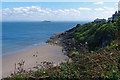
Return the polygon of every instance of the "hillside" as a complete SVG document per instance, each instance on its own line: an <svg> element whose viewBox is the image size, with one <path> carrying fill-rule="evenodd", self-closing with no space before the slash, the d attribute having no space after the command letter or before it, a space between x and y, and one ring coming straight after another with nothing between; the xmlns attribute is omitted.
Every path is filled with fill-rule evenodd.
<svg viewBox="0 0 120 80"><path fill-rule="evenodd" d="M36 68L39 69L35 72L22 73L16 74L9 78L5 78L8 79L16 79L20 78L25 79L25 78L30 79L44 79L49 80L47 79L58 80L95 80L97 79L102 80L100 79L107 80L116 80L120 79L120 18L113 21L105 22L94 22L83 24L84 25L77 24L77 26L69 30L62 33L56 34L49 39L51 40L46 41L47 43L59 45L63 47L63 52L67 55L72 59L72 62L69 61L69 60L65 63L63 63L59 66L53 66L52 63L48 62L44 62L45 66L47 66L47 68L40 68L42 69Z"/></svg>
<svg viewBox="0 0 120 80"><path fill-rule="evenodd" d="M87 48L89 51L93 50L93 51L100 48L103 48L111 44L112 41L116 39L115 34L116 32L120 30L120 25L119 21L120 21L119 19L116 19L116 20L108 22L92 22L84 24L83 25L77 24L77 26L69 30L59 34L60 35L56 35L56 34L50 38L52 40L48 40L47 43L52 43L57 44L63 47L63 49L66 53L64 54L68 54L70 52L68 51L75 50L81 51L81 49L79 48L87 46Z"/></svg>

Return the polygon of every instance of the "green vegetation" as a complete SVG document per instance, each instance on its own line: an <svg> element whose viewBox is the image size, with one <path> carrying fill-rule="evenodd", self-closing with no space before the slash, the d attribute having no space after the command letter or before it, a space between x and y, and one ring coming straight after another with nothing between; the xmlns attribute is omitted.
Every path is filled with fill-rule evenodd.
<svg viewBox="0 0 120 80"><path fill-rule="evenodd" d="M45 65L43 65L48 67L42 68L37 68L37 71L35 72L22 73L16 74L11 77L5 78L5 80L8 79L12 79L10 80L17 79L15 80L19 79L37 80L41 79L48 80L119 80L120 78L120 18L110 22L96 22L88 23L81 25L78 24L75 28L72 29L67 31L67 33L61 35L63 36L67 34L68 36L68 33L71 37L72 35L72 42L69 41L69 44L73 46L70 47L69 45L66 47L64 48L68 48L69 52L68 51L68 55L72 60L72 62L69 61L69 60L65 63L61 63L61 65L59 66L53 66L53 64L49 62L44 62ZM70 37L68 38L64 40L66 41L71 39ZM86 41L89 44L85 44ZM81 42L81 46L80 44Z"/></svg>
<svg viewBox="0 0 120 80"><path fill-rule="evenodd" d="M112 23L102 22L94 23L95 22L91 23L88 23L81 25L72 31L74 32L72 33L76 41L76 44L80 45L78 44L80 43L85 44L83 43L88 42L88 46L90 50L93 50L97 48L95 47L101 47L99 48L104 47L110 44L113 39L115 39L115 32L119 29L115 26L116 25Z"/></svg>

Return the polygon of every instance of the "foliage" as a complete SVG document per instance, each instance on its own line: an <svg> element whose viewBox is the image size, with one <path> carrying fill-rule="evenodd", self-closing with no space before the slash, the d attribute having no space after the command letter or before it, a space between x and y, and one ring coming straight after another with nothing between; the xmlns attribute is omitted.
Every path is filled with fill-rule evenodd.
<svg viewBox="0 0 120 80"><path fill-rule="evenodd" d="M115 33L118 29L117 25L116 27L115 24L112 23L102 22L97 23L99 22L91 22L93 23L88 23L81 25L80 26L75 28L72 34L74 37L76 41L76 44L80 45L78 44L80 43L85 44L83 43L88 42L88 46L90 50L93 50L97 48L95 47L99 47L101 48L106 46L110 44L113 39L114 41L115 37Z"/></svg>
<svg viewBox="0 0 120 80"><path fill-rule="evenodd" d="M61 63L60 66L53 66L53 63L49 62L43 62L43 65L45 66L40 65L43 67L36 67L37 71L32 71L25 73L20 73L13 75L10 77L4 78L5 80L9 79L14 80L12 79L16 80L20 79L21 80L37 80L41 79L46 80L119 80L120 78L120 34L120 26L119 24L120 18L115 20L112 22L114 23L100 22L95 23L97 22L88 23L81 25L78 24L77 26L72 29L67 31L67 35L69 32L69 34L71 33L73 37L72 38L72 39L74 38L75 39L75 43L73 39L71 43L70 41L69 41L69 45L74 45L71 47L72 46L68 46L64 47L67 48L69 50L68 55L72 60L72 62L71 63L68 59L66 63ZM70 40L71 39L67 37L67 39ZM88 43L88 44L86 43L87 41ZM81 42L81 46L80 44Z"/></svg>
<svg viewBox="0 0 120 80"><path fill-rule="evenodd" d="M37 79L52 80L77 80L82 79L84 80L99 79L117 80L120 79L120 47L117 51L118 46L113 46L114 45L112 42L111 46L107 46L106 48L97 50L95 51L88 52L85 54L78 54L78 52L72 52L74 55L74 53L77 55L71 56L72 62L69 62L69 60L65 63L61 63L60 66L53 66L52 63L46 62L42 62L46 65L43 66L50 66L47 68L48 67L42 68L36 68L39 69L35 72L31 72L22 74L14 75L11 77L5 79L9 79L16 80L21 79L19 80L23 79L23 80L27 79L29 80L29 79L33 80ZM111 48L108 52L107 48ZM112 46L112 49L111 47Z"/></svg>

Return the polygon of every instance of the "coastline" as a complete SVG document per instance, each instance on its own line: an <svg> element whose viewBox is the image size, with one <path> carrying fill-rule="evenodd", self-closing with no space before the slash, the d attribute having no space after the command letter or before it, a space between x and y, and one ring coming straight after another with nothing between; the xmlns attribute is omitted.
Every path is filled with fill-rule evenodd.
<svg viewBox="0 0 120 80"><path fill-rule="evenodd" d="M40 44L36 45L34 44L30 46L26 46L28 47L25 46L24 48L20 49L22 48L18 48L17 50L8 51L10 50L7 51L6 49L7 52L3 53L5 52L2 52L2 58L13 55L19 53L24 52L30 50L34 48L38 48L36 47L47 45L45 42L44 43L39 45Z"/></svg>
<svg viewBox="0 0 120 80"><path fill-rule="evenodd" d="M62 62L64 62L66 58L67 60L68 58L66 55L58 53L62 51L62 47L56 45L52 45L46 44L48 45L39 46L26 51L25 51L15 54L9 56L3 57L2 62L2 77L6 77L10 75L10 74L14 72L15 67L15 63L16 65L17 63L22 61L23 60L25 61L25 65L23 67L24 70L28 71L30 69L34 69L32 68L40 64L41 62L46 61L53 62L53 64L58 65Z"/></svg>

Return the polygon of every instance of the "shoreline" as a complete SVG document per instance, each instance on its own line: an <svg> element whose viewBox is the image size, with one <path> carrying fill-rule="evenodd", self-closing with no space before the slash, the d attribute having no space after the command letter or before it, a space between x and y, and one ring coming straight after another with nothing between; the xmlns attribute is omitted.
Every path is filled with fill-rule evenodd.
<svg viewBox="0 0 120 80"><path fill-rule="evenodd" d="M13 55L19 53L27 51L32 49L38 47L46 45L48 45L48 44L44 42L43 44L37 45L28 46L26 47L21 49L19 48L14 51L10 52L12 51L8 52L6 52L4 53L6 54L2 53L2 58ZM3 54L4 54L4 55L3 56Z"/></svg>
<svg viewBox="0 0 120 80"><path fill-rule="evenodd" d="M46 44L48 45L44 45L33 48L22 52L18 53L3 57L2 60L2 76L3 78L8 76L12 73L14 72L15 64L17 64L17 63L22 61L23 60L25 61L25 65L24 65L23 69L27 71L30 69L34 69L32 68L36 66L39 64L44 61L47 61L52 62L57 65L61 64L59 63L66 61L64 60L69 58L65 55L60 53L58 53L62 51L62 47L56 45L52 45Z"/></svg>

